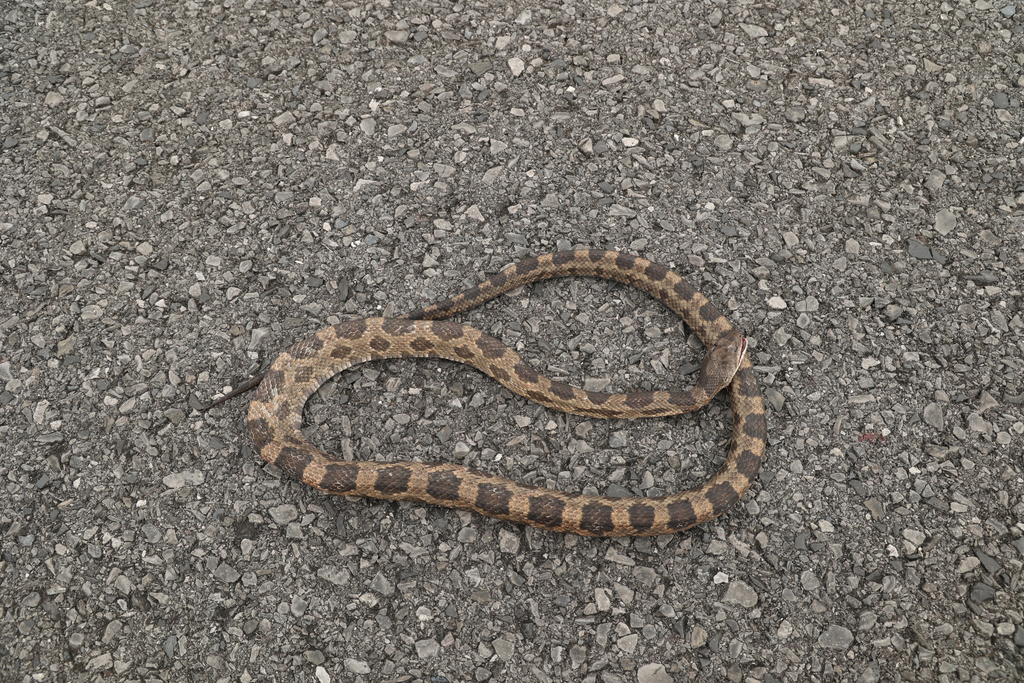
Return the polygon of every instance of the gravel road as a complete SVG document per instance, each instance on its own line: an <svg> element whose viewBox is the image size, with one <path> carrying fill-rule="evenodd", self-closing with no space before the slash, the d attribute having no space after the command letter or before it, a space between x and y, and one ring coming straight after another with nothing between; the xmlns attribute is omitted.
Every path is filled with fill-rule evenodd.
<svg viewBox="0 0 1024 683"><path fill-rule="evenodd" d="M983 0L916 3L522 2L232 0L5 1L0 4L0 470L0 681L581 681L598 683L1017 680L1024 675L1024 224L1024 5ZM395 315L453 294L527 256L571 248L619 249L671 266L746 331L768 409L770 440L764 472L740 504L712 523L675 536L604 541L556 534L435 507L328 496L288 479L254 455L245 432L246 396L203 413L198 408L267 365L279 351L325 326L356 317ZM305 410L310 439L345 458L447 460L564 491L652 496L698 485L723 461L732 425L725 400L692 417L608 422L558 414L507 392L486 376L453 362L405 360L364 364L328 382ZM572 384L613 390L689 387L704 350L673 314L642 292L612 282L572 279L532 285L458 317L514 346L538 371Z"/></svg>

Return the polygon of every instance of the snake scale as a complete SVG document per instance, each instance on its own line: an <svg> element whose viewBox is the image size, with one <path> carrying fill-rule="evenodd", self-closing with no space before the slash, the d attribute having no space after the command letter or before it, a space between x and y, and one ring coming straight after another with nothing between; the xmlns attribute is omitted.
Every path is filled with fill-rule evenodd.
<svg viewBox="0 0 1024 683"><path fill-rule="evenodd" d="M503 520L587 536L645 536L678 532L715 518L733 506L750 487L762 464L767 440L766 415L750 359L745 355L746 341L702 294L668 268L635 256L604 250L581 250L532 257L504 269L486 281L443 302L412 312L401 318L376 318L347 321L319 331L280 354L263 377L248 410L248 432L259 455L291 476L327 493L419 502L466 509ZM707 403L726 384L735 424L728 454L720 470L698 488L657 498L621 498L575 494L523 484L461 465L444 463L347 461L323 453L308 442L300 430L305 401L329 378L348 367L371 360L402 357L438 357L473 365L513 391L549 407L576 414L606 418L673 415L693 410ZM709 349L696 387L688 392L646 391L615 395L586 391L544 378L514 352L493 337L467 326L439 320L483 303L524 284L564 276L585 276L617 280L648 292L681 316Z"/></svg>

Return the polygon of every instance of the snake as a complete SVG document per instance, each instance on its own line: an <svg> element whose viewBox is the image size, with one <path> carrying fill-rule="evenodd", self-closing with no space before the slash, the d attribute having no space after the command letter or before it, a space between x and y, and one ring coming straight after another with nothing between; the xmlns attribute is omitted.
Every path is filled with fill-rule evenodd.
<svg viewBox="0 0 1024 683"><path fill-rule="evenodd" d="M257 390L248 408L247 430L258 455L291 477L329 494L409 501L469 510L485 516L559 532L598 537L648 536L680 532L714 519L736 505L760 472L767 444L767 419L745 338L711 302L682 277L662 265L625 253L593 249L564 251L528 258L504 269L483 282L448 299L398 317L348 320L321 330L281 352L266 372L215 403L255 386ZM330 455L311 445L301 430L305 401L335 374L367 361L410 357L435 357L472 365L519 395L550 408L587 417L608 418L663 417L689 412L704 406L725 388L733 416L733 430L726 458L717 472L701 485L685 491L657 497L621 497L579 494L525 484L456 463L353 461ZM587 391L544 377L514 351L489 334L444 318L480 305L527 283L568 276L604 278L634 286L663 302L682 318L708 349L695 386L687 391L640 391L616 394Z"/></svg>

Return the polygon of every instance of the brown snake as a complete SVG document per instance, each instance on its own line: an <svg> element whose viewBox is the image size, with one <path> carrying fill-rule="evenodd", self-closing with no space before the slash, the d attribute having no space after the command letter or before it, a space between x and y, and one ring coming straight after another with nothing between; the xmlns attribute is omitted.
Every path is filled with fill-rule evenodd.
<svg viewBox="0 0 1024 683"><path fill-rule="evenodd" d="M291 476L327 493L419 502L471 510L487 516L552 530L590 536L643 536L679 532L715 518L733 506L750 487L762 464L767 438L766 414L744 339L703 295L668 268L637 257L606 250L562 252L526 259L457 296L399 318L378 318L348 321L320 331L281 353L264 375L248 410L248 431L259 455ZM701 486L683 492L655 498L621 498L573 494L519 483L461 465L442 463L345 461L323 453L308 442L300 430L306 400L330 377L351 366L371 360L401 357L438 357L473 365L515 392L551 408L582 415L608 418L674 415L704 406L726 383L735 425L728 454L720 470ZM679 314L709 349L696 387L688 392L648 391L614 395L586 391L544 378L502 342L473 328L439 319L464 311L529 282L574 275L620 280L648 292ZM245 390L251 382L224 398Z"/></svg>

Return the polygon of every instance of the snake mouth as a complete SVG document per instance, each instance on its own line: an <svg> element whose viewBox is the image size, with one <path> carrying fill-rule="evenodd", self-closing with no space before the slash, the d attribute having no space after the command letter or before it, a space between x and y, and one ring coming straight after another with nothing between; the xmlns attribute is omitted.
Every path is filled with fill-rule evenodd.
<svg viewBox="0 0 1024 683"><path fill-rule="evenodd" d="M736 365L736 371L738 371L740 366L741 366L746 355L748 347L748 341L744 336L741 340L740 352L739 352Z"/></svg>

